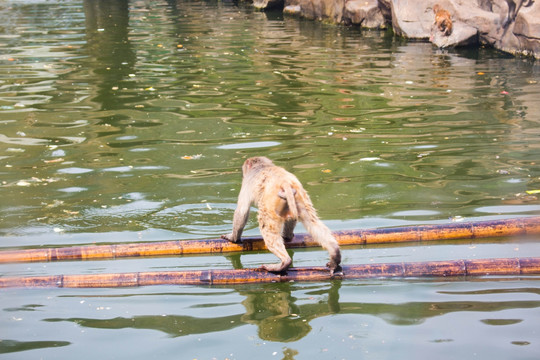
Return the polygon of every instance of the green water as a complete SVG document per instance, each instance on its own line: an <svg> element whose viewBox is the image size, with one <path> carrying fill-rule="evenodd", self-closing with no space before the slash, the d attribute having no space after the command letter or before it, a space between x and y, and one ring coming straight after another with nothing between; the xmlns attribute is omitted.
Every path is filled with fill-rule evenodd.
<svg viewBox="0 0 540 360"><path fill-rule="evenodd" d="M296 174L305 185L323 221L333 230L520 217L540 214L540 202L534 190L540 190L540 65L532 60L507 56L488 49L437 50L427 43L403 41L386 32L364 31L253 11L249 4L205 1L64 1L5 1L0 3L0 248L12 248L217 237L229 231L240 182L240 166L246 157L264 154ZM0 357L23 359L79 358L236 359L405 359L420 358L537 359L540 352L540 277L493 277L480 279L428 280L411 279L277 284L224 287L165 286L130 289L3 289L0 294ZM345 264L529 256L540 256L537 237L447 243L343 248ZM247 267L274 261L273 254L254 254L0 265L1 276L14 276ZM294 267L325 264L327 255L319 249L294 250ZM245 234L259 234L254 215Z"/></svg>

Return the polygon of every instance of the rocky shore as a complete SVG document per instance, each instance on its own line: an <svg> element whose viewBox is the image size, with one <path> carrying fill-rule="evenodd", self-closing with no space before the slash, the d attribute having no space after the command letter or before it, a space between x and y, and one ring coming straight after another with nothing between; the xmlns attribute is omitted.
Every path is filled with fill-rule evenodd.
<svg viewBox="0 0 540 360"><path fill-rule="evenodd" d="M485 45L516 55L523 55L540 58L540 1L530 0L439 0L285 0L253 0L254 7L263 10L275 8L283 9L284 13L332 23L356 25L366 28L384 28L391 27L396 35L412 39L430 41L438 47L474 46ZM447 14L450 19L442 25L435 23L435 19ZM434 11L435 4L445 12ZM444 24L450 24L450 30L444 28Z"/></svg>

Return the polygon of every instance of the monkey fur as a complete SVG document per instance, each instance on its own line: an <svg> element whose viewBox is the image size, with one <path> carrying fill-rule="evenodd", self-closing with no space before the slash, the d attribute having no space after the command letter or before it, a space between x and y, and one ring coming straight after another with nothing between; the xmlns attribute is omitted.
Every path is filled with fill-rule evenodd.
<svg viewBox="0 0 540 360"><path fill-rule="evenodd" d="M280 263L262 265L261 268L271 272L285 272L291 264L292 260L286 250L284 242L292 241L294 227L299 219L313 239L329 252L330 260L327 264L332 276L336 272L341 272L341 255L338 243L327 226L320 221L308 195L299 181L295 176L281 167L274 165L272 161L265 157L253 157L246 160L242 166L243 178L236 209L234 213L232 233L220 236L224 239L237 243L241 241L241 236L248 219L251 204L256 204L259 210L258 215L259 227L266 246L269 250L280 259Z"/></svg>
<svg viewBox="0 0 540 360"><path fill-rule="evenodd" d="M433 11L435 15L435 19L434 24L436 29L442 33L443 35L448 36L452 33L452 28L453 26L451 16L449 12L441 7L439 4L433 5Z"/></svg>

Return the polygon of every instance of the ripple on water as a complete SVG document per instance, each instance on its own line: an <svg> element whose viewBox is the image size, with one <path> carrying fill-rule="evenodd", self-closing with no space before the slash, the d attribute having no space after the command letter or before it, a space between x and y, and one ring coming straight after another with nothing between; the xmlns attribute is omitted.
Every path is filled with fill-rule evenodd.
<svg viewBox="0 0 540 360"><path fill-rule="evenodd" d="M81 187L68 187L66 188L58 189L58 191L68 193L77 193L85 191L89 190L87 189L89 188Z"/></svg>
<svg viewBox="0 0 540 360"><path fill-rule="evenodd" d="M151 226L159 228L168 228L184 232L193 234L214 236L217 233L224 233L230 230L231 225L230 221L234 212L235 204L229 203L213 203L206 202L202 203L183 204L163 209L153 214L146 222Z"/></svg>
<svg viewBox="0 0 540 360"><path fill-rule="evenodd" d="M221 145L216 148L226 150L249 149L262 148L277 146L282 144L280 142L270 141L260 141L258 142L251 142L235 143L231 144Z"/></svg>
<svg viewBox="0 0 540 360"><path fill-rule="evenodd" d="M99 218L126 218L143 215L154 211L162 206L163 202L144 200L138 200L124 204L108 206L104 205L100 207L88 208L83 211L84 217Z"/></svg>
<svg viewBox="0 0 540 360"><path fill-rule="evenodd" d="M493 214L501 214L505 213L509 214L518 213L528 213L533 212L537 213L540 212L540 205L502 205L498 206L489 206L479 207L474 210L477 212Z"/></svg>
<svg viewBox="0 0 540 360"><path fill-rule="evenodd" d="M92 169L77 167L68 167L70 168L65 168L57 170L58 173L63 174L74 174L72 175L88 173L93 171Z"/></svg>
<svg viewBox="0 0 540 360"><path fill-rule="evenodd" d="M414 216L431 216L440 214L440 212L439 211L427 210L409 210L405 211L399 211L392 214L394 216L401 216L405 217Z"/></svg>

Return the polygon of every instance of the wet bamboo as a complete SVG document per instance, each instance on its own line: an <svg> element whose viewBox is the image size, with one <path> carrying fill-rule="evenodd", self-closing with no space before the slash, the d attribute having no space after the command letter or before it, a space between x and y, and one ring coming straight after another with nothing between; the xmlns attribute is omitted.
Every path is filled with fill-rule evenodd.
<svg viewBox="0 0 540 360"><path fill-rule="evenodd" d="M88 288L130 287L156 285L215 285L301 281L325 281L337 278L346 280L374 278L433 277L456 277L502 275L540 275L540 258L503 258L501 259L485 259L425 262L349 265L343 267L343 275L331 277L327 269L322 267L290 268L287 273L282 275L270 273L259 269L217 269L182 271L147 272L72 275L58 275L27 277L0 277L0 288L27 287Z"/></svg>
<svg viewBox="0 0 540 360"><path fill-rule="evenodd" d="M196 240L183 240L142 243L129 243L89 246L83 246L0 251L0 263L31 262L49 261L106 259L132 257L218 253L265 250L264 243L260 237L246 237L241 244L234 244L222 239ZM425 225L391 228L339 231L333 233L341 246L354 245L362 245L427 241L448 240L540 234L540 217L528 217L523 218L430 225ZM285 245L289 248L298 248L319 246L307 234L296 234L293 240Z"/></svg>

